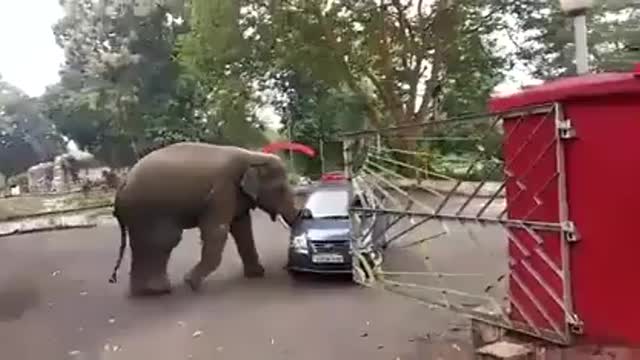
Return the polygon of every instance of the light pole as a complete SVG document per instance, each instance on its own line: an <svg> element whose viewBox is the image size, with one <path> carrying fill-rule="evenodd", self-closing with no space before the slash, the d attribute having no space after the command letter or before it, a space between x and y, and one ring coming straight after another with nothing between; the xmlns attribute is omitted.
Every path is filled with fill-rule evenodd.
<svg viewBox="0 0 640 360"><path fill-rule="evenodd" d="M594 6L594 0L560 0L560 6L565 13L573 19L576 55L575 56L577 74L584 74L589 71L587 35L586 13Z"/></svg>

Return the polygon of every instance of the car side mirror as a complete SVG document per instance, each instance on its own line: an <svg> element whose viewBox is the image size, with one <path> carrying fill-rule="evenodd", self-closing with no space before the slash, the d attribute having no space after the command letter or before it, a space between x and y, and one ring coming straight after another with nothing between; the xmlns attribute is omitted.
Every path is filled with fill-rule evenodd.
<svg viewBox="0 0 640 360"><path fill-rule="evenodd" d="M313 218L313 214L312 214L311 210L307 209L308 208L304 208L301 210L300 217L303 219L311 219Z"/></svg>

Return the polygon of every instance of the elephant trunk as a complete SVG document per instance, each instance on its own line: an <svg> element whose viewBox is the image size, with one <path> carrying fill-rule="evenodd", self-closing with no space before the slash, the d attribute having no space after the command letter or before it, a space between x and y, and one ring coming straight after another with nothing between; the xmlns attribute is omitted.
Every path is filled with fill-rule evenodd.
<svg viewBox="0 0 640 360"><path fill-rule="evenodd" d="M291 227L292 226L297 222L300 216L300 209L292 208L291 211L285 211L281 214L286 223Z"/></svg>

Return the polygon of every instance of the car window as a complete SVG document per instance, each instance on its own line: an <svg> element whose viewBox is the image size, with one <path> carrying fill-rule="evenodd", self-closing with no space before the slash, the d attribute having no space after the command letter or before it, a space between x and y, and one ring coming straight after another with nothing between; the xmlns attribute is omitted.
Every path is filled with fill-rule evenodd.
<svg viewBox="0 0 640 360"><path fill-rule="evenodd" d="M345 190L320 190L311 194L308 199L305 207L310 210L314 218L349 218L349 192Z"/></svg>

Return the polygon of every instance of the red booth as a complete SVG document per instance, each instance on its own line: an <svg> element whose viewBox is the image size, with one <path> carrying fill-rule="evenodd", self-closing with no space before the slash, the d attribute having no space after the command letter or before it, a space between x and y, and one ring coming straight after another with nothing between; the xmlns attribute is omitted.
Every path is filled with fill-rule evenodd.
<svg viewBox="0 0 640 360"><path fill-rule="evenodd" d="M516 224L509 228L510 275L509 280L510 319L529 333L563 342L615 345L634 347L640 346L640 283L635 283L640 273L640 235L635 216L640 220L640 65L635 72L596 74L553 81L524 90L516 94L492 99L489 109L503 117L506 197L508 206L507 218Z"/></svg>

